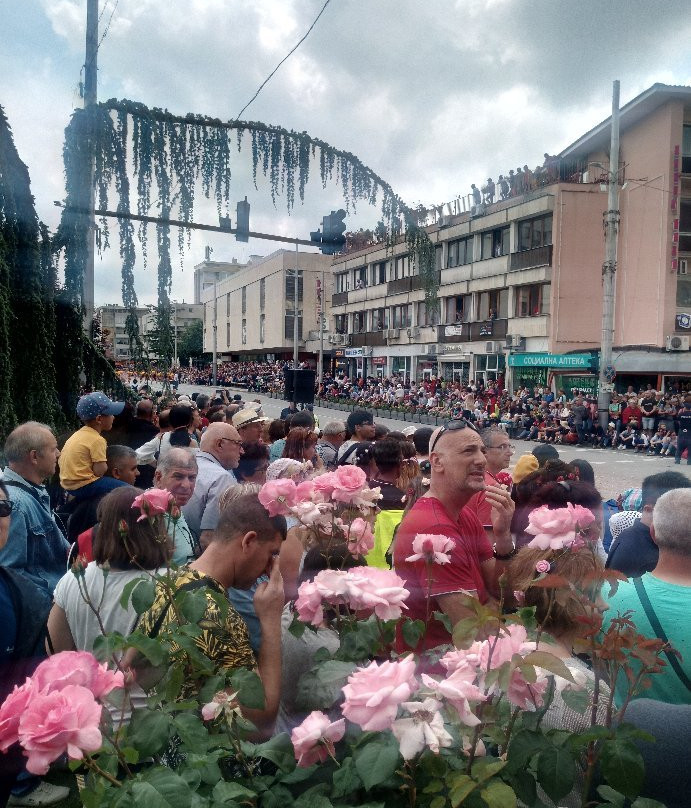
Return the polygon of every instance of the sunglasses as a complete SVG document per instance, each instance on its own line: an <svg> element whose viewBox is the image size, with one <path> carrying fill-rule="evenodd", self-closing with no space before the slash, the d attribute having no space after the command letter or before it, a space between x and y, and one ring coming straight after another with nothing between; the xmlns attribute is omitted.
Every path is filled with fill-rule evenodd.
<svg viewBox="0 0 691 808"><path fill-rule="evenodd" d="M12 501L4 499L6 500L0 500L0 517L9 517L13 509L14 505Z"/></svg>
<svg viewBox="0 0 691 808"><path fill-rule="evenodd" d="M460 418L452 421L447 425L440 428L431 445L428 453L432 453L440 437L447 432L468 428L477 433L477 430L473 423L464 418Z"/></svg>

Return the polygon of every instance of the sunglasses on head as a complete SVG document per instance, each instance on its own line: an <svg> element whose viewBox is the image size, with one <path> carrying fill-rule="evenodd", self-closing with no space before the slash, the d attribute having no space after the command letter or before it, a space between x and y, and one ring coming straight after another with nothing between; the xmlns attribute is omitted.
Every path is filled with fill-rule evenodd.
<svg viewBox="0 0 691 808"><path fill-rule="evenodd" d="M440 428L430 446L429 452L432 453L440 437L447 432L468 428L477 433L477 430L473 423L464 418L458 418L445 425Z"/></svg>
<svg viewBox="0 0 691 808"><path fill-rule="evenodd" d="M9 500L5 499L6 500L0 500L0 517L9 517L13 509L13 502Z"/></svg>

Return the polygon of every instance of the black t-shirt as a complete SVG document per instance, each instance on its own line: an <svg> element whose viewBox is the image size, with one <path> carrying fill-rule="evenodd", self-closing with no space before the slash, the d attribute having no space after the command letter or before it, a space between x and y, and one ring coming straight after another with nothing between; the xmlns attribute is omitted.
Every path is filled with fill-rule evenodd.
<svg viewBox="0 0 691 808"><path fill-rule="evenodd" d="M684 409L679 411L677 417L679 428L680 437L687 438L691 437L691 409Z"/></svg>
<svg viewBox="0 0 691 808"><path fill-rule="evenodd" d="M369 481L370 488L374 488L379 487L381 491L382 497L377 503L378 507L383 510L399 510L404 508L404 502L405 492L394 485L390 483L373 479Z"/></svg>
<svg viewBox="0 0 691 808"><path fill-rule="evenodd" d="M657 564L659 551L652 539L649 527L637 519L633 525L622 532L611 548L606 563L606 567L617 570L629 577L640 577L646 572L652 571Z"/></svg>

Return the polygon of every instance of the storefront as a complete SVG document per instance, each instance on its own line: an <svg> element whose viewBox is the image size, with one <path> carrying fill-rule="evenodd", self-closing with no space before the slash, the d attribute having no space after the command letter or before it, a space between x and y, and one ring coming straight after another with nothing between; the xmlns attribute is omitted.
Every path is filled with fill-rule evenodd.
<svg viewBox="0 0 691 808"><path fill-rule="evenodd" d="M362 378L367 375L366 360L363 355L363 348L345 348L345 356L348 361L349 375L350 378Z"/></svg>
<svg viewBox="0 0 691 808"><path fill-rule="evenodd" d="M418 357L416 363L416 380L429 380L438 376L438 368L436 359L432 359L428 356L421 357Z"/></svg>
<svg viewBox="0 0 691 808"><path fill-rule="evenodd" d="M335 350L333 354L333 371L334 375L347 374L347 362L345 358L345 354L343 350Z"/></svg>
<svg viewBox="0 0 691 808"><path fill-rule="evenodd" d="M536 386L552 388L555 392L563 390L568 399L578 394L597 395L597 383L598 357L596 353L569 354L528 353L508 355L508 364L511 370L511 389L515 390L524 386L531 388Z"/></svg>
<svg viewBox="0 0 691 808"><path fill-rule="evenodd" d="M391 359L391 371L392 375L397 375L402 376L407 379L411 378L412 363L413 357L411 356L393 356Z"/></svg>
<svg viewBox="0 0 691 808"><path fill-rule="evenodd" d="M372 357L373 373L377 378L383 378L387 375L386 370L387 359L383 356L376 356Z"/></svg>

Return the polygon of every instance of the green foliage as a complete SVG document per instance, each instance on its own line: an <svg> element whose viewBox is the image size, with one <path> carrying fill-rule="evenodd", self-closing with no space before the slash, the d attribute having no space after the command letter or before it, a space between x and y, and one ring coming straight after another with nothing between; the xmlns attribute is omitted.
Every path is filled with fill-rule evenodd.
<svg viewBox="0 0 691 808"><path fill-rule="evenodd" d="M195 359L202 357L204 355L203 346L203 322L200 320L195 320L187 325L185 329L178 339L178 359L181 365L187 365L190 358Z"/></svg>

